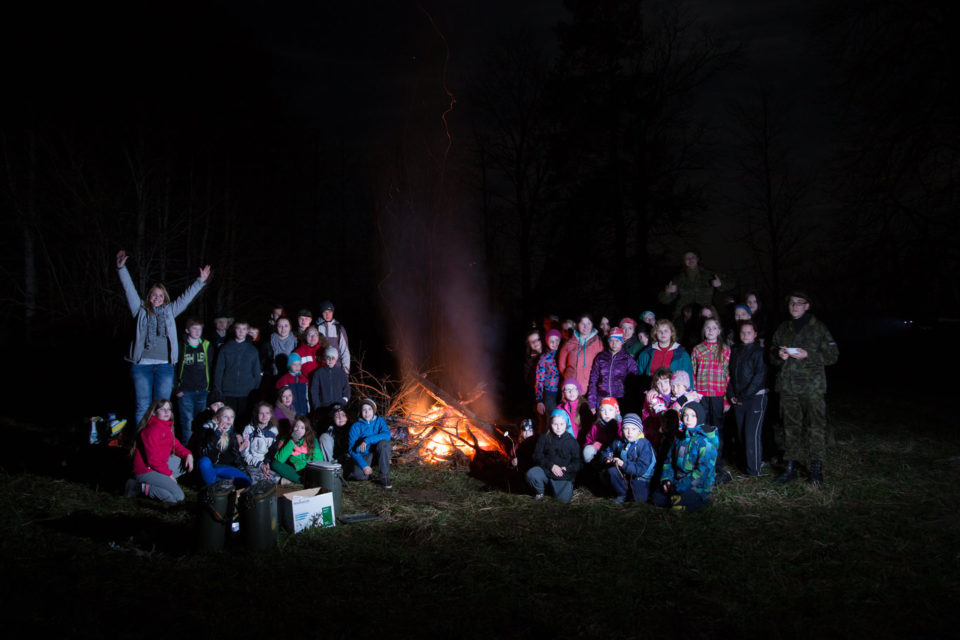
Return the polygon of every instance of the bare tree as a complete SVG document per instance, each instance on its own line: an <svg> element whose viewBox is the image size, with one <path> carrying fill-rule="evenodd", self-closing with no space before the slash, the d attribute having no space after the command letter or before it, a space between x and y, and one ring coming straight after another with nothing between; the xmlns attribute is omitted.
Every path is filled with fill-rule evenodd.
<svg viewBox="0 0 960 640"><path fill-rule="evenodd" d="M735 154L737 171L733 191L728 192L735 219L739 221L741 238L751 250L757 272L762 276L764 289L778 299L783 292L784 275L788 267L798 260L804 238L816 235L815 223L806 214L805 206L811 191L813 177L800 174L793 161L783 126L775 111L769 91L761 90L751 104L737 103L733 109L735 128L734 135L737 141Z"/></svg>

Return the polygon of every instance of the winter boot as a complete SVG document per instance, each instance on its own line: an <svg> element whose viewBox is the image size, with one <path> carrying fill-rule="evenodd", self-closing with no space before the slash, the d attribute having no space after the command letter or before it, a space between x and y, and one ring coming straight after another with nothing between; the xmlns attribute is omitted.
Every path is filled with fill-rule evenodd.
<svg viewBox="0 0 960 640"><path fill-rule="evenodd" d="M812 460L810 464L809 475L809 479L810 483L818 487L822 486L824 483L822 472L822 461L818 460Z"/></svg>
<svg viewBox="0 0 960 640"><path fill-rule="evenodd" d="M774 481L779 484L787 484L797 480L798 476L797 467L796 469L797 463L794 461L787 461L784 472Z"/></svg>

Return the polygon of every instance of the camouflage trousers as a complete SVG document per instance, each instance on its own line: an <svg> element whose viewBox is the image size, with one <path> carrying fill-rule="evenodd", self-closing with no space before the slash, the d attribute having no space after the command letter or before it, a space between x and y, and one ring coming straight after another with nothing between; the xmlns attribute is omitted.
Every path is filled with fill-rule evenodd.
<svg viewBox="0 0 960 640"><path fill-rule="evenodd" d="M824 394L796 395L782 394L780 400L780 413L784 436L784 459L807 463L812 460L823 460L825 455L827 426Z"/></svg>

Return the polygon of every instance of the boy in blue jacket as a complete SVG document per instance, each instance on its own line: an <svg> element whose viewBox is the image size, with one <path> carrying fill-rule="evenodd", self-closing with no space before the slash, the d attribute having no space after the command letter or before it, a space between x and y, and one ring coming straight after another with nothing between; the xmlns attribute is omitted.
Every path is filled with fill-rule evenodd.
<svg viewBox="0 0 960 640"><path fill-rule="evenodd" d="M364 398L361 404L361 418L351 426L348 437L348 453L354 462L354 468L349 478L356 480L372 479L373 470L370 464L376 455L380 482L384 489L392 489L390 478L390 456L391 452L390 431L384 419L376 415L377 405L371 398Z"/></svg>
<svg viewBox="0 0 960 640"><path fill-rule="evenodd" d="M650 442L643 437L643 427L640 417L634 413L629 413L624 416L621 429L623 437L615 441L601 453L608 467L606 471L615 495L614 502L619 505L626 501L628 492L632 493L633 500L637 502L647 502L649 495L649 484L654 472L656 463L656 455Z"/></svg>
<svg viewBox="0 0 960 640"><path fill-rule="evenodd" d="M718 437L715 427L704 427L706 412L700 404L693 402L683 406L681 417L681 428L672 444L664 464L661 479L661 490L654 493L652 500L653 504L681 511L695 511L709 505L709 497L715 483L715 470L718 448Z"/></svg>

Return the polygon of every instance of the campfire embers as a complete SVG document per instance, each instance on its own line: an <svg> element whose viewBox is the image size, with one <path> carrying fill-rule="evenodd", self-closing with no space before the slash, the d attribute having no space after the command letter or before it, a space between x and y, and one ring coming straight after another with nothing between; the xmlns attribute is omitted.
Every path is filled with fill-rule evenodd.
<svg viewBox="0 0 960 640"><path fill-rule="evenodd" d="M405 410L402 415L388 417L401 461L450 464L454 465L467 464L482 450L506 456L503 438L495 427L479 418L462 403L432 383L421 375L414 381L422 391L422 403L428 405L432 399L433 405L425 408L416 407Z"/></svg>

